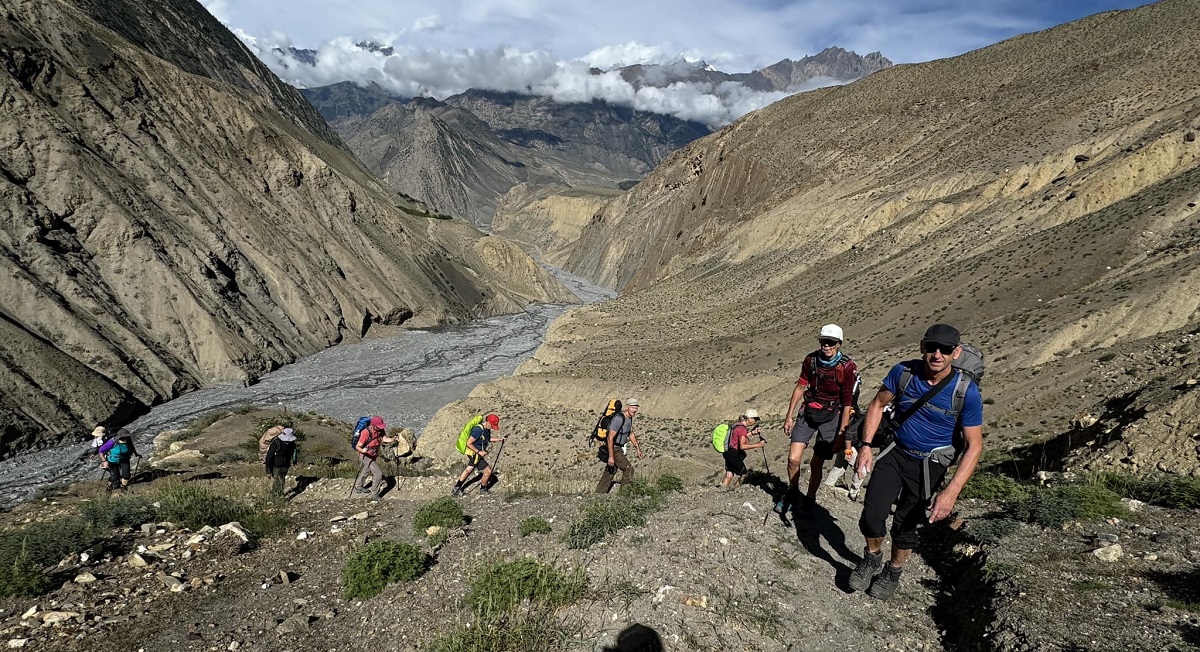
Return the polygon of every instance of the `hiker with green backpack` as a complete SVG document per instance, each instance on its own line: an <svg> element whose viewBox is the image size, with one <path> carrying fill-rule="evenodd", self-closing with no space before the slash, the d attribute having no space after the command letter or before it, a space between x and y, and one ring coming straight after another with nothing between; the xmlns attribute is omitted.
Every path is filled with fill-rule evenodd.
<svg viewBox="0 0 1200 652"><path fill-rule="evenodd" d="M464 488L472 474L477 470L481 472L480 493L487 494L490 490L490 483L493 472L493 465L489 464L486 458L489 446L491 442L503 443L506 438L494 438L494 434L500 430L500 420L497 414L490 413L485 416L478 416L469 421L460 434L459 440L456 446L459 452L468 456L467 465L452 489L452 496L460 497L464 495Z"/></svg>
<svg viewBox="0 0 1200 652"><path fill-rule="evenodd" d="M859 525L866 542L863 559L850 575L849 586L879 600L887 600L896 592L905 562L918 542L920 526L949 517L954 508L958 496L974 472L983 448L983 407L978 384L983 374L983 358L978 349L961 341L959 331L948 324L935 324L926 331L920 343L921 359L899 363L891 369L867 410L856 470L860 479L875 467L867 490ZM884 563L882 548L888 515L893 515L890 563ZM948 483L936 493L948 471L961 454L957 469ZM890 436L890 441L876 458L871 447L883 444L875 439ZM893 404L893 416L885 421L884 415L886 406Z"/></svg>
<svg viewBox="0 0 1200 652"><path fill-rule="evenodd" d="M745 462L747 455L746 451L763 448L767 443L761 434L760 420L757 410L750 408L731 426L723 424L714 431L714 447L724 456L725 474L721 487L734 490L740 483L742 478L747 472ZM760 441L753 444L749 443L750 436L758 436ZM717 441L723 437L723 441Z"/></svg>

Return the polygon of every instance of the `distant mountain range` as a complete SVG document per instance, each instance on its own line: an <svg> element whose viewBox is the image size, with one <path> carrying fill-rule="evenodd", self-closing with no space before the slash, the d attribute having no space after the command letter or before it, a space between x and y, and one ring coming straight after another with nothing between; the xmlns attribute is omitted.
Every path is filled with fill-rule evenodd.
<svg viewBox="0 0 1200 652"><path fill-rule="evenodd" d="M712 132L702 123L595 100L581 103L559 102L543 96L475 89L443 99L395 97L378 85L363 87L345 82L301 91L354 153L390 186L425 203L438 212L464 218L481 227L489 227L497 201L512 188L522 183L534 188L549 185L608 189L629 188L675 150ZM754 91L793 92L807 86L849 81L893 65L878 52L863 56L838 48L829 48L816 55L795 61L787 59L752 73L725 74L700 61L620 67L620 76L635 87L664 87L679 83L718 85L734 82ZM316 50L292 49L288 53L301 64L316 65ZM390 55L390 47L363 41L358 47Z"/></svg>

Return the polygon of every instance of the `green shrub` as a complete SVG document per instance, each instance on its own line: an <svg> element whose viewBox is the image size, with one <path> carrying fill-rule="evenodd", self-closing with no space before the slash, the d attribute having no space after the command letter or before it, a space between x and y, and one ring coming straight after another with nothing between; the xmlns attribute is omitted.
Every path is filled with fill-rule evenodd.
<svg viewBox="0 0 1200 652"><path fill-rule="evenodd" d="M549 523L546 520L539 517L528 517L520 524L519 529L521 536L527 536L531 534L550 534L552 530Z"/></svg>
<svg viewBox="0 0 1200 652"><path fill-rule="evenodd" d="M1015 532L1019 526L1019 522L1010 518L1004 517L992 518L987 517L975 519L968 522L967 534L983 543L994 544L999 543L1001 539Z"/></svg>
<svg viewBox="0 0 1200 652"><path fill-rule="evenodd" d="M661 499L646 497L639 500L630 500L626 495L599 497L582 508L580 514L570 525L564 537L564 541L569 548L585 549L601 541L608 535L630 526L640 526L645 524L645 516L657 510L661 504Z"/></svg>
<svg viewBox="0 0 1200 652"><path fill-rule="evenodd" d="M1019 498L1027 494L1026 486L1014 479L1004 475L986 472L974 473L961 492L959 498L973 498L987 500L1007 500Z"/></svg>
<svg viewBox="0 0 1200 652"><path fill-rule="evenodd" d="M29 524L21 528L0 533L0 597L19 596L36 596L58 585L61 581L54 574L43 572L72 553L81 552L103 540L112 528L134 525L154 518L151 508L145 501L129 498L96 500L82 505L80 515L67 516L50 521Z"/></svg>
<svg viewBox="0 0 1200 652"><path fill-rule="evenodd" d="M543 609L532 609L528 611L517 611L504 616L501 623L493 623L488 626L473 626L459 625L450 633L434 641L428 649L432 652L555 652L579 649L579 644L584 641L584 627L581 619L574 619L569 623L562 622L558 616Z"/></svg>
<svg viewBox="0 0 1200 652"><path fill-rule="evenodd" d="M663 474L657 478L656 485L658 489L664 492L683 492L683 481L677 476L669 474Z"/></svg>
<svg viewBox="0 0 1200 652"><path fill-rule="evenodd" d="M285 504L279 498L264 497L254 504L215 493L206 485L195 483L169 482L162 487L157 494L159 507L158 516L162 520L178 523L192 530L197 530L207 526L218 527L230 522L238 522L255 538L266 536L285 528L289 520L283 510Z"/></svg>
<svg viewBox="0 0 1200 652"><path fill-rule="evenodd" d="M1193 509L1200 508L1200 477L1185 477L1160 475L1141 477L1126 473L1112 472L1105 472L1089 477L1089 482L1105 487L1121 496L1164 507L1175 509Z"/></svg>
<svg viewBox="0 0 1200 652"><path fill-rule="evenodd" d="M476 577L466 598L466 603L486 620L507 611L527 601L531 604L553 609L574 603L584 595L587 587L586 575L580 569L564 574L552 565L542 563L530 557L513 561L499 562L490 566Z"/></svg>
<svg viewBox="0 0 1200 652"><path fill-rule="evenodd" d="M367 599L380 593L388 583L410 581L419 577L427 570L431 562L430 556L416 546L389 540L382 540L373 542L355 553L347 562L343 572L343 594L346 599Z"/></svg>
<svg viewBox="0 0 1200 652"><path fill-rule="evenodd" d="M1120 496L1101 485L1079 484L1068 484L1039 490L1010 502L1010 512L1017 519L1049 528L1057 528L1071 520L1092 520L1111 516L1126 517L1129 511L1120 503Z"/></svg>
<svg viewBox="0 0 1200 652"><path fill-rule="evenodd" d="M459 527L466 524L466 518L461 506L453 497L445 496L420 507L414 516L413 521L414 530L419 534L423 534L431 526L438 526L446 528Z"/></svg>

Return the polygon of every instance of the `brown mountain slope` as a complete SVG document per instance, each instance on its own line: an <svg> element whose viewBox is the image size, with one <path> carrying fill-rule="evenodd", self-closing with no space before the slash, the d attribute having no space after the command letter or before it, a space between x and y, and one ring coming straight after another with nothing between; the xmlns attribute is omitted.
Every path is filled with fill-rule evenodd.
<svg viewBox="0 0 1200 652"><path fill-rule="evenodd" d="M565 267L626 291L618 301L569 314L557 323L525 378L504 379L479 395L501 394L518 403L547 400L538 387L556 386L552 399L571 409L591 408L609 393L637 393L664 415L688 419L728 418L748 403L781 417L799 361L811 349L820 324L835 321L846 328L849 350L865 366L868 389L878 383L889 364L912 353L922 330L936 319L955 323L989 355L987 429L993 451L1067 429L1075 412L1107 413L1118 397L1141 390L1157 375L1194 377L1198 362L1189 347L1200 309L1200 165L1200 95L1191 77L1200 66L1200 3L1171 0L1131 11L1106 13L947 60L890 68L852 84L787 98L679 151L628 193L607 203L583 229ZM1187 473L1200 468L1194 432L1200 420L1179 389L1180 411L1155 431L1180 443L1163 467ZM521 241L525 213L519 208L497 219L505 234ZM554 198L542 198L530 223L544 237ZM561 208L574 221L573 202Z"/></svg>
<svg viewBox="0 0 1200 652"><path fill-rule="evenodd" d="M453 221L433 220L400 210L402 199L373 180L295 91L272 76L198 3L181 0L154 3L2 0L6 20L0 24L0 101L4 106L0 130L0 267L5 280L0 285L0 439L4 452L88 430L97 422L120 421L150 404L206 383L253 380L260 373L348 338L361 337L374 323L427 325L520 308L527 300L565 300L564 291L515 248Z"/></svg>

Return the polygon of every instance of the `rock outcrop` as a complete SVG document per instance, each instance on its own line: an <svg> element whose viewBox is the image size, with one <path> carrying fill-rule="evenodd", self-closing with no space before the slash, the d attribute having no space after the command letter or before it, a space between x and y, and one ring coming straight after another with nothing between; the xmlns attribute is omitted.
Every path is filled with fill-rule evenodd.
<svg viewBox="0 0 1200 652"><path fill-rule="evenodd" d="M452 220L436 219L373 179L295 90L278 80L195 1L169 0L148 5L114 0L2 0L0 63L0 269L0 440L4 453L89 431L96 422L121 422L154 403L210 382L253 382L259 374L338 342L363 336L374 324L432 325L517 309L532 300L567 300L566 292L516 249Z"/></svg>

